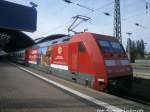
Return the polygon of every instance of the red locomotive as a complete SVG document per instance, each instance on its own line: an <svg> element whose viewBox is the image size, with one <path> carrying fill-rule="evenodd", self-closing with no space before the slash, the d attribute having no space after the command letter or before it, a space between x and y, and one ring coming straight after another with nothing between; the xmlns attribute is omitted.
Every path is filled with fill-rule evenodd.
<svg viewBox="0 0 150 112"><path fill-rule="evenodd" d="M36 45L31 48L26 49L26 53L28 56L27 60L29 65L38 68L42 69L43 68L60 77L68 80L72 80L76 82L90 87L98 90L102 90L106 89L109 85L111 83L118 85L116 84L127 84L131 83L132 75L133 75L131 66L130 65L128 58L125 51L124 51L123 47L118 41L118 40L112 37L108 36L85 32L85 33L76 34L70 38L66 36L67 37L62 37L65 39L61 39L59 38L50 40L49 44L46 44L40 43Z"/></svg>

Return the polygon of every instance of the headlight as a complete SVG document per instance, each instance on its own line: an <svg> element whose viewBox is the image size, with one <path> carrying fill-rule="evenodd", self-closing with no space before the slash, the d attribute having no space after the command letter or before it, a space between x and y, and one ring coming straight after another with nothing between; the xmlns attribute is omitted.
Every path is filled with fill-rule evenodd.
<svg viewBox="0 0 150 112"><path fill-rule="evenodd" d="M121 65L129 65L129 63L130 65L129 60L119 60L121 61Z"/></svg>
<svg viewBox="0 0 150 112"><path fill-rule="evenodd" d="M115 60L105 60L105 65L108 66L115 66L116 65Z"/></svg>

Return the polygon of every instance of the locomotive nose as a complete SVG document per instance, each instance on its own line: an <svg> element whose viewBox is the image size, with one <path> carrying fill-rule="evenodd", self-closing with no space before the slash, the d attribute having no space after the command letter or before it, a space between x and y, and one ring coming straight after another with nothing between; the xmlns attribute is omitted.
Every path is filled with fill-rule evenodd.
<svg viewBox="0 0 150 112"><path fill-rule="evenodd" d="M108 74L110 78L115 77L121 76L125 76L131 74L132 74L132 68L131 67L128 59L107 59L106 61L105 59L105 64Z"/></svg>

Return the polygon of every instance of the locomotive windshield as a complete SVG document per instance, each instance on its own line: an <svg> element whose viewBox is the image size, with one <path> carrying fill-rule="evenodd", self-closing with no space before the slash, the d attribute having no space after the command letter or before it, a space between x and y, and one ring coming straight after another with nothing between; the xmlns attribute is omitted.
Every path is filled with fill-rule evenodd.
<svg viewBox="0 0 150 112"><path fill-rule="evenodd" d="M113 50L112 46L111 46L109 41L102 40L98 40L98 42L103 52L113 52Z"/></svg>
<svg viewBox="0 0 150 112"><path fill-rule="evenodd" d="M98 40L98 43L100 47L102 50L102 52L107 52L114 53L112 52L123 53L124 51L124 50L121 44L116 42L109 41L105 40Z"/></svg>
<svg viewBox="0 0 150 112"><path fill-rule="evenodd" d="M121 53L125 51L124 50L121 44L116 42L110 42L112 46L114 51L116 52L120 52L118 53L122 52Z"/></svg>

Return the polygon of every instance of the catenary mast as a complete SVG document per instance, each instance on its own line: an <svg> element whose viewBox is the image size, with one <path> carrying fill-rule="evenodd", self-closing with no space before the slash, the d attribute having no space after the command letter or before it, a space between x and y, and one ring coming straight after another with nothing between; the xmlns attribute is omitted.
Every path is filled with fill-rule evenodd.
<svg viewBox="0 0 150 112"><path fill-rule="evenodd" d="M122 39L121 30L121 20L120 7L120 0L115 0L114 7L114 37L118 39L120 43L122 43Z"/></svg>

